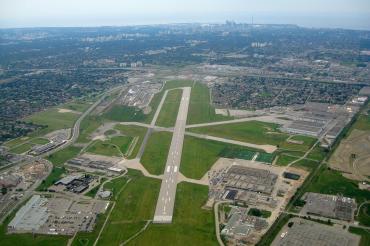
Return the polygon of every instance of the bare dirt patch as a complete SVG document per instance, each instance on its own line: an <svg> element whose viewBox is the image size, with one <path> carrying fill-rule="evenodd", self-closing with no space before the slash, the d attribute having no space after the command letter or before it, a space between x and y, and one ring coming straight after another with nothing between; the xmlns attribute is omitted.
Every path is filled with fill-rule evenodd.
<svg viewBox="0 0 370 246"><path fill-rule="evenodd" d="M358 180L365 180L370 181L369 177L370 175L370 131L363 131L355 129L351 133L347 138L342 141L337 149L330 159L329 162L331 168L344 172L344 176L351 179Z"/></svg>

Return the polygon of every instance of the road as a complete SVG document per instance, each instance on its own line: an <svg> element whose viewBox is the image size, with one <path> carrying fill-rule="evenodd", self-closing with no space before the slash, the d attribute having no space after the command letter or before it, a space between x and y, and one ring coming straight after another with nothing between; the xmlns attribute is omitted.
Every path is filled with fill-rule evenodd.
<svg viewBox="0 0 370 246"><path fill-rule="evenodd" d="M177 185L178 173L180 165L184 136L189 104L190 99L191 87L184 87L174 130L169 151L167 160L165 170L162 181L153 221L155 223L171 223L172 221L175 198Z"/></svg>

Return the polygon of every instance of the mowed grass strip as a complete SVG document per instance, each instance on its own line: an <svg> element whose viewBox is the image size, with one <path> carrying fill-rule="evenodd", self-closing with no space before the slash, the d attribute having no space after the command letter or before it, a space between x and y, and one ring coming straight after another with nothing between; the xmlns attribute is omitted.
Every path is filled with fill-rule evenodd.
<svg viewBox="0 0 370 246"><path fill-rule="evenodd" d="M138 126L134 126L124 125L117 124L115 127L116 130L120 131L121 134L132 137L136 143L132 152L127 158L131 159L136 157L137 154L139 150L145 134L147 130L147 128L142 127ZM137 140L134 139L136 138Z"/></svg>
<svg viewBox="0 0 370 246"><path fill-rule="evenodd" d="M182 90L180 89L176 89L168 92L166 98L162 107L156 123L157 126L168 127L173 127L175 124L180 104L182 95Z"/></svg>
<svg viewBox="0 0 370 246"><path fill-rule="evenodd" d="M188 129L189 131L219 137L257 144L268 144L277 146L286 141L288 134L282 133L278 130L279 125L276 124L257 121L248 121L246 122L236 123L210 126L193 128Z"/></svg>
<svg viewBox="0 0 370 246"><path fill-rule="evenodd" d="M170 224L150 224L146 230L131 242L128 244L133 246L144 245L185 245L200 245L204 246L213 245L217 245L217 239L216 241L213 211L204 209L202 207L206 202L208 195L208 187L200 185L181 182L177 187L177 192L175 200L175 204L173 222Z"/></svg>
<svg viewBox="0 0 370 246"><path fill-rule="evenodd" d="M100 140L96 140L86 149L86 153L87 152L99 155L110 156L120 157L121 155L121 154L117 146L111 144L109 140L105 141Z"/></svg>
<svg viewBox="0 0 370 246"><path fill-rule="evenodd" d="M144 226L147 220L153 219L156 204L161 182L161 180L145 177L139 171L133 170L129 170L128 176L126 177L116 179L106 184L103 189L113 190L113 199L116 203L106 226L98 242L98 245L119 245L136 233ZM131 180L127 182L129 178Z"/></svg>
<svg viewBox="0 0 370 246"><path fill-rule="evenodd" d="M172 133L166 132L155 132L151 134L151 135L148 141L143 155L140 161L143 165L148 171L149 173L157 175L163 174L165 168L172 137Z"/></svg>
<svg viewBox="0 0 370 246"><path fill-rule="evenodd" d="M192 87L187 120L187 124L193 124L218 121L233 119L232 117L217 115L215 112L215 108L211 105L210 96L210 92L207 85L197 82Z"/></svg>

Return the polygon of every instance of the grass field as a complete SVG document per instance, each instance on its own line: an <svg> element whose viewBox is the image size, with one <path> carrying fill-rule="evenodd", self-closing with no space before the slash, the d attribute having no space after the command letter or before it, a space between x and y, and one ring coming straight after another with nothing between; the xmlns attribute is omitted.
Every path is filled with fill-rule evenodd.
<svg viewBox="0 0 370 246"><path fill-rule="evenodd" d="M163 174L164 172L172 137L172 133L166 132L155 132L151 134L151 135L148 141L143 155L141 159L141 162L146 169L147 169L149 173L157 175Z"/></svg>
<svg viewBox="0 0 370 246"><path fill-rule="evenodd" d="M44 125L48 127L41 130L44 133L50 132L55 130L67 128L71 128L80 115L78 114L66 112L67 113L59 113L57 108L52 108L47 110L36 113L26 118L25 117L25 121L35 123L33 124Z"/></svg>
<svg viewBox="0 0 370 246"><path fill-rule="evenodd" d="M361 236L361 240L359 246L366 246L370 245L370 230L362 229L361 228L349 227L349 232L356 234Z"/></svg>
<svg viewBox="0 0 370 246"><path fill-rule="evenodd" d="M268 144L277 146L285 142L289 135L282 133L276 128L280 127L276 124L257 121L249 121L247 122L238 123L219 125L210 126L204 127L192 128L188 129L193 132L205 134L213 136L231 139L250 143L261 144Z"/></svg>
<svg viewBox="0 0 370 246"><path fill-rule="evenodd" d="M81 150L83 148L73 146L69 146L59 151L48 156L47 159L53 163L55 165L60 165L67 161L68 160L73 158L77 156Z"/></svg>
<svg viewBox="0 0 370 246"><path fill-rule="evenodd" d="M316 168L316 167L320 164L316 162L311 160L304 159L302 160L301 160L293 164L292 166L295 167L301 168L309 172L310 172Z"/></svg>
<svg viewBox="0 0 370 246"><path fill-rule="evenodd" d="M48 177L44 180L42 182L39 187L37 187L36 191L44 191L52 185L61 178L61 177L66 171L67 170L63 167L53 167L52 171Z"/></svg>
<svg viewBox="0 0 370 246"><path fill-rule="evenodd" d="M318 146L315 146L313 150L307 155L307 158L314 159L320 161L324 159L327 155L328 153L325 149Z"/></svg>
<svg viewBox="0 0 370 246"><path fill-rule="evenodd" d="M21 154L30 150L30 149L35 145L29 142L27 142L25 143L20 145L16 147L11 149L10 151L17 154Z"/></svg>
<svg viewBox="0 0 370 246"><path fill-rule="evenodd" d="M225 120L232 119L232 117L229 117L215 114L215 108L211 105L210 98L210 93L208 88L205 84L199 83L195 83L192 88L187 121L187 124L192 124L210 122Z"/></svg>
<svg viewBox="0 0 370 246"><path fill-rule="evenodd" d="M175 124L180 103L182 94L182 90L178 89L170 91L169 91L162 107L158 117L156 123L157 126L168 127L173 127Z"/></svg>
<svg viewBox="0 0 370 246"><path fill-rule="evenodd" d="M217 244L214 228L214 220L213 211L202 209L202 207L206 202L208 194L208 187L199 185L181 182L183 183L178 184L175 205L173 224L152 224L140 235L128 244L131 245L200 245L204 246Z"/></svg>
<svg viewBox="0 0 370 246"><path fill-rule="evenodd" d="M155 208L160 187L160 180L144 177L139 171L129 170L128 176L131 180L127 183L127 177L115 179L104 186L104 189L113 190L114 195L113 199L116 203L115 207L101 236L98 245L118 245L130 237L138 231L145 225L145 221L153 218Z"/></svg>
<svg viewBox="0 0 370 246"><path fill-rule="evenodd" d="M101 140L97 140L92 143L87 149L86 151L91 153L108 156L116 156L118 157L123 156L126 152L133 138L134 137L128 136L117 136L107 140L103 141Z"/></svg>
<svg viewBox="0 0 370 246"><path fill-rule="evenodd" d="M347 197L355 198L358 203L368 200L370 196L370 191L363 190L359 190L357 182L347 179L342 176L340 172L328 169L324 165L319 172L313 179L309 186L307 188L306 192L314 192L326 194L330 194L334 195L341 194Z"/></svg>
<svg viewBox="0 0 370 246"><path fill-rule="evenodd" d="M352 128L353 129L363 130L370 131L370 115L360 114L356 122L354 124Z"/></svg>
<svg viewBox="0 0 370 246"><path fill-rule="evenodd" d="M45 144L49 143L49 140L48 140L44 138L35 138L30 141L30 142L34 144L44 145Z"/></svg>
<svg viewBox="0 0 370 246"><path fill-rule="evenodd" d="M370 205L368 202L367 204L363 204L361 207L359 214L356 218L360 223L362 225L366 226L370 226Z"/></svg>
<svg viewBox="0 0 370 246"><path fill-rule="evenodd" d="M136 122L140 122L145 121L145 120L147 116L141 110L134 107L124 106L118 105L114 105L108 112L104 113L104 117L109 120L121 122L131 122L135 121Z"/></svg>
<svg viewBox="0 0 370 246"><path fill-rule="evenodd" d="M185 136L182 155L180 168L180 172L188 178L199 179L207 172L218 159L219 157L236 158L251 160L256 153L256 151L252 149L242 147L220 142L203 139L198 138L190 136ZM265 161L273 155L262 152Z"/></svg>
<svg viewBox="0 0 370 246"><path fill-rule="evenodd" d="M106 120L99 116L91 115L87 115L82 121L80 125L79 138L78 136L77 142L80 143L88 143L90 140L89 136L100 126L106 121Z"/></svg>
<svg viewBox="0 0 370 246"><path fill-rule="evenodd" d="M115 126L115 127L116 130L120 131L121 134L135 138L135 137L138 139L136 144L130 156L127 157L130 159L135 158L139 150L145 134L147 130L146 128L137 126L133 126L119 125L119 124Z"/></svg>
<svg viewBox="0 0 370 246"><path fill-rule="evenodd" d="M277 161L276 160L276 165L283 166L285 166L289 164L289 163L298 159L297 157L288 156L288 155L281 154L280 156L279 154Z"/></svg>

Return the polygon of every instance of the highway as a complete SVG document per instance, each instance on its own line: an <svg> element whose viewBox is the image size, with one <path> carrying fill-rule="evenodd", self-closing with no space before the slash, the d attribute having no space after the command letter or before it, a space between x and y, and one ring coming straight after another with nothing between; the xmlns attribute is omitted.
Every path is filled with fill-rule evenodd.
<svg viewBox="0 0 370 246"><path fill-rule="evenodd" d="M182 150L184 137L190 97L191 89L190 87L184 87L175 126L167 159L165 170L162 181L159 196L157 202L153 223L171 223L172 221L175 199L177 184L178 175L181 159Z"/></svg>

